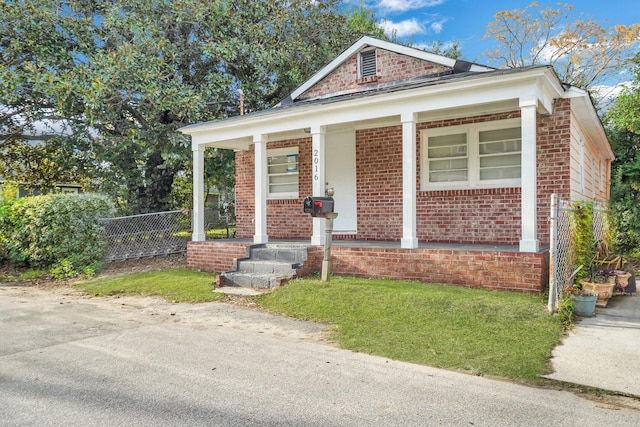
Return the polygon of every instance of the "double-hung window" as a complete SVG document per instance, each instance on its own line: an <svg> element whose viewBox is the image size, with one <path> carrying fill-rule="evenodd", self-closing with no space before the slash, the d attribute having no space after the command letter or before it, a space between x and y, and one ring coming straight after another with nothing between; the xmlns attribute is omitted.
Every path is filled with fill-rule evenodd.
<svg viewBox="0 0 640 427"><path fill-rule="evenodd" d="M421 136L421 190L452 188L460 189L476 187L519 186L521 177L521 133L520 120L516 119L424 130Z"/></svg>
<svg viewBox="0 0 640 427"><path fill-rule="evenodd" d="M493 180L514 179L519 179L521 176L521 129L518 127L483 131L478 131L479 155L479 176L480 182L484 182Z"/></svg>
<svg viewBox="0 0 640 427"><path fill-rule="evenodd" d="M289 148L275 149L267 150L268 176L268 198L273 199L298 198L298 178L299 174L298 153L298 147L291 147Z"/></svg>
<svg viewBox="0 0 640 427"><path fill-rule="evenodd" d="M427 138L428 144L427 150L428 164L428 182L433 183L458 182L468 182L469 167L468 154L468 137L467 133L455 133L443 135L435 135Z"/></svg>

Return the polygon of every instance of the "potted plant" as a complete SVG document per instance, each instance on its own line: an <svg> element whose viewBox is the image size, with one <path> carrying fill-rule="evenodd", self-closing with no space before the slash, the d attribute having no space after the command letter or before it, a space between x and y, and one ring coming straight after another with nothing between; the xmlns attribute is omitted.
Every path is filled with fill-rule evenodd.
<svg viewBox="0 0 640 427"><path fill-rule="evenodd" d="M606 307L609 299L613 296L613 292L616 282L616 270L611 267L595 268L595 264L592 262L592 267L586 279L581 280L582 289L597 294L597 305L601 307Z"/></svg>
<svg viewBox="0 0 640 427"><path fill-rule="evenodd" d="M594 316L597 302L597 294L591 291L583 289L580 285L575 285L565 289L565 292L573 302L573 311L575 315L583 317L589 317Z"/></svg>
<svg viewBox="0 0 640 427"><path fill-rule="evenodd" d="M632 273L622 270L616 270L616 283L623 289L624 289L628 286Z"/></svg>

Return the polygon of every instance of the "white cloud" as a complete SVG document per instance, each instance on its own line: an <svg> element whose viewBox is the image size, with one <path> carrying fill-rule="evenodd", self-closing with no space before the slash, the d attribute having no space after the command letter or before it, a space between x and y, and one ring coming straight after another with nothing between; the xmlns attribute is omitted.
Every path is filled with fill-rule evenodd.
<svg viewBox="0 0 640 427"><path fill-rule="evenodd" d="M444 19L437 21L433 22L430 24L430 28L433 33L438 34L442 31L444 27L444 23L448 20L445 19Z"/></svg>
<svg viewBox="0 0 640 427"><path fill-rule="evenodd" d="M598 102L598 107L602 114L607 111L614 104L618 96L624 91L633 88L633 82L629 81L624 81L617 84L611 85L601 85L595 86L590 89L591 93Z"/></svg>
<svg viewBox="0 0 640 427"><path fill-rule="evenodd" d="M379 25L384 31L387 34L394 34L398 37L412 36L413 35L426 33L425 27L421 24L414 18L412 19L406 20L398 22L394 22L386 19L380 22Z"/></svg>
<svg viewBox="0 0 640 427"><path fill-rule="evenodd" d="M447 0L380 0L378 7L381 9L391 12L405 12L409 10L421 9L423 8L437 6L442 4Z"/></svg>

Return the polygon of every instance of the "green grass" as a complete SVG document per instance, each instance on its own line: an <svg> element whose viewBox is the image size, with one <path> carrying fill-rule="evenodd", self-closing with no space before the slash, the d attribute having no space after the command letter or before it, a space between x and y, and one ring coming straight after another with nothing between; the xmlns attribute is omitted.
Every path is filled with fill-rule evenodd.
<svg viewBox="0 0 640 427"><path fill-rule="evenodd" d="M480 375L488 375L523 381L534 382L548 372L550 352L559 342L563 333L562 319L547 314L545 301L539 296L406 281L334 277L328 285L316 279L297 279L275 291L256 298L258 305L275 313L281 313L291 317L326 323L334 327L334 340L343 348L390 358L448 369L468 371ZM215 275L179 268L92 280L76 284L78 288L95 295L137 294L161 296L174 301L202 302L222 299L224 295L211 292Z"/></svg>
<svg viewBox="0 0 640 427"><path fill-rule="evenodd" d="M44 276L48 275L47 271L34 269L29 269L24 271L17 271L12 274L0 274L0 282L19 282L31 280L35 280Z"/></svg>
<svg viewBox="0 0 640 427"><path fill-rule="evenodd" d="M207 238L216 239L230 238L234 236L236 228L235 226L230 226L227 231L227 228L218 228L206 230L205 233ZM181 231L174 233L175 236L186 237L191 237L191 231Z"/></svg>
<svg viewBox="0 0 640 427"><path fill-rule="evenodd" d="M538 295L529 295L414 282L336 277L328 284L309 279L294 280L275 292L261 296L257 300L259 305L271 311L297 318L335 324L335 341L343 348L431 366L532 382L548 371L548 361L552 350L559 342L563 333L563 325L561 320L548 314L543 299Z"/></svg>
<svg viewBox="0 0 640 427"><path fill-rule="evenodd" d="M133 295L159 296L171 301L182 302L203 302L220 300L224 298L223 294L213 292L213 282L215 278L214 274L195 271L185 268L176 268L157 271L143 272L122 276L101 278L78 283L74 286L84 291L97 296L116 295L120 294Z"/></svg>

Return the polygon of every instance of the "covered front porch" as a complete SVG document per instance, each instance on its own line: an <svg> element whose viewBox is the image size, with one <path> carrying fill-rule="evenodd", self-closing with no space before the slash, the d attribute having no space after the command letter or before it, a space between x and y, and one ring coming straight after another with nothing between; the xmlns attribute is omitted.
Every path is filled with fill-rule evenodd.
<svg viewBox="0 0 640 427"><path fill-rule="evenodd" d="M532 293L542 292L548 285L549 257L548 248L536 252L520 252L517 245L460 244L448 243L419 243L417 248L408 249L402 248L401 242L352 240L334 240L332 247L332 274L340 276L371 277L421 281L427 283L442 283L481 288ZM237 260L248 256L250 247L257 244L250 239L221 239L217 240L187 242L187 263L190 268L220 273L232 270ZM301 240L272 240L268 245L298 245L306 247L307 258L297 271L298 277L314 275L321 270L324 247Z"/></svg>
<svg viewBox="0 0 640 427"><path fill-rule="evenodd" d="M400 249L419 249L422 242L439 239L424 231L439 229L431 224L440 191L427 189L419 182L425 173L420 164L420 132L428 126L448 126L470 116L476 122L498 121L521 129L520 177L507 185L475 186L444 188L450 200L460 195L472 199L469 204L477 207L471 215L458 204L456 208L460 219L444 233L458 233L451 241L466 242L467 236L459 230L488 229L490 220L498 220L481 240L517 243L516 252L537 253L546 242L540 235L537 165L537 125L539 117L553 113L553 98L548 95L547 83L556 91L561 92L546 69L532 69L524 73L503 75L499 80L474 80L472 85L462 81L447 82L447 86L460 86L454 95L435 86L420 87L402 92L384 92L379 95L317 105L283 106L270 111L182 128L192 136L194 189L194 226L192 239L196 242L205 240L203 217L204 167L205 150L209 147L236 150L237 164L243 164L242 177L248 177L236 190L239 237L252 237L253 243L267 243L275 238L298 237L303 233L311 246L324 243L324 220L315 218L309 226L300 215L302 198L309 195L323 196L328 187L335 187L336 209L339 215L334 233L357 238L396 239ZM279 157L293 159L294 190L281 196L272 193L271 184L276 185L271 161ZM500 219L480 207L484 201L490 202L490 208L500 211ZM486 216L476 220L473 216L484 212ZM370 185L370 178L378 181ZM385 172L384 178L377 168Z"/></svg>

